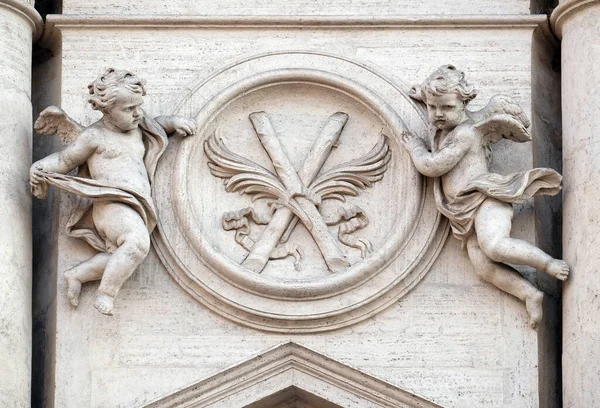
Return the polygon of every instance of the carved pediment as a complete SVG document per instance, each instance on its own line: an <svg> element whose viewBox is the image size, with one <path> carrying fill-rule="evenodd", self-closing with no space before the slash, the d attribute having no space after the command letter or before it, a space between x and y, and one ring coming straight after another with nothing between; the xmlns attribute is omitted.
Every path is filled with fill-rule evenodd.
<svg viewBox="0 0 600 408"><path fill-rule="evenodd" d="M201 408L274 408L295 406L293 402L301 402L310 407L319 408L352 407L360 408L371 407L410 408L440 408L442 407L413 393L376 378L296 343L290 342L278 346L251 358L244 362L151 403L145 408L173 408L178 407Z"/></svg>

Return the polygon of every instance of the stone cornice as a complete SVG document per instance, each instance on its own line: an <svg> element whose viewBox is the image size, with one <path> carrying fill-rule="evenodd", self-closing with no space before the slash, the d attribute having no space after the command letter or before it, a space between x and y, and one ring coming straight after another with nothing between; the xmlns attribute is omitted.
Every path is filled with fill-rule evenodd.
<svg viewBox="0 0 600 408"><path fill-rule="evenodd" d="M49 15L47 21L56 28L170 28L240 27L281 28L311 27L342 28L490 28L535 28L546 23L547 19L545 15L492 15L450 16L432 16L420 15L387 17L365 16L182 16L176 15L154 16L85 15Z"/></svg>
<svg viewBox="0 0 600 408"><path fill-rule="evenodd" d="M533 30L539 28L545 32L551 33L546 15L484 15L440 16L412 15L389 17L361 16L198 16L164 15L160 16L112 15L55 15L47 15L45 28L40 43L45 47L51 48L59 40L61 30L86 29L160 29L251 28L263 29L267 28L288 29L301 28L370 29L385 28L408 29L513 29L517 28Z"/></svg>
<svg viewBox="0 0 600 408"><path fill-rule="evenodd" d="M596 4L600 4L600 0L567 0L560 3L553 12L550 19L552 28L558 37L562 39L564 26L565 22L575 13L581 11L587 7Z"/></svg>
<svg viewBox="0 0 600 408"><path fill-rule="evenodd" d="M28 20L31 26L32 30L32 37L34 43L40 38L43 30L43 22L42 18L35 8L28 4L21 1L15 0L0 0L0 8L6 8L16 13L21 15Z"/></svg>

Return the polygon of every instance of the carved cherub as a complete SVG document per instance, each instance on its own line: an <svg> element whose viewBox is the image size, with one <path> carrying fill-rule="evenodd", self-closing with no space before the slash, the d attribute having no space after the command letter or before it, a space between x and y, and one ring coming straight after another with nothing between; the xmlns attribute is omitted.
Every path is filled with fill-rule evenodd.
<svg viewBox="0 0 600 408"><path fill-rule="evenodd" d="M196 123L192 120L177 116L161 116L153 119L145 115L141 108L145 91L143 82L131 72L109 68L104 71L88 86L92 108L104 114L100 120L85 128L76 123L60 108L52 106L43 111L35 123L36 130L44 135L58 134L69 146L34 163L30 170L30 182L33 194L40 199L46 196L49 184L76 194L78 201L67 225L67 234L84 240L100 253L64 273L68 286L68 298L73 306L77 306L82 283L101 279L94 305L101 313L111 315L115 298L121 287L147 255L150 245L149 236L156 224L156 213L151 196L151 184L158 160L166 148L168 134L186 136L195 133ZM65 175L77 167L77 176Z"/></svg>
<svg viewBox="0 0 600 408"><path fill-rule="evenodd" d="M552 257L528 242L510 237L513 212L512 203L523 202L537 195L556 195L560 190L561 176L552 169L541 168L505 175L489 173L487 160L490 152L489 145L503 138L518 142L526 142L532 139L526 129L530 123L521 108L507 96L495 96L484 109L475 113L466 109L467 105L477 94L476 90L466 82L463 73L450 64L439 68L424 81L423 85L411 89L411 97L426 104L429 119L435 133L429 152L424 140L409 132L403 133L402 142L418 171L425 176L434 178L435 198L438 210L449 219L455 237L462 241L479 276L506 292L525 302L530 318L530 324L534 329L542 318L543 293L507 264L528 265L562 280L568 279L569 266L563 261Z"/></svg>

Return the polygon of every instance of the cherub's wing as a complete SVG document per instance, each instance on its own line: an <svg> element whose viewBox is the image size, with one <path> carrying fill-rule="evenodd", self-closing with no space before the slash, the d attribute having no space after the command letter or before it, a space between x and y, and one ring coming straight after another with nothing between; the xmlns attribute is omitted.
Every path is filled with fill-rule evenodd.
<svg viewBox="0 0 600 408"><path fill-rule="evenodd" d="M253 200L261 198L285 199L287 194L285 188L273 173L258 164L239 155L229 150L221 139L216 137L214 133L204 142L204 149L205 153L210 160L208 165L213 176L224 179L225 188L227 192L238 192L251 195Z"/></svg>
<svg viewBox="0 0 600 408"><path fill-rule="evenodd" d="M510 97L501 95L495 95L490 101L486 107L479 111L469 113L474 122L475 129L480 132L487 143L495 143L504 138L521 143L526 142L531 140L531 136L527 130L530 125L530 121L520 106L513 101Z"/></svg>
<svg viewBox="0 0 600 408"><path fill-rule="evenodd" d="M345 202L345 196L358 196L359 190L369 188L374 183L382 179L384 173L391 158L391 153L388 142L388 137L382 134L380 139L376 145L364 156L358 159L343 163L331 169L315 179L309 188L313 194L320 196L323 199L337 199Z"/></svg>
<svg viewBox="0 0 600 408"><path fill-rule="evenodd" d="M50 106L40 113L34 125L35 130L42 135L50 135L57 134L63 142L68 143L73 142L85 128L71 118L60 108L56 106Z"/></svg>

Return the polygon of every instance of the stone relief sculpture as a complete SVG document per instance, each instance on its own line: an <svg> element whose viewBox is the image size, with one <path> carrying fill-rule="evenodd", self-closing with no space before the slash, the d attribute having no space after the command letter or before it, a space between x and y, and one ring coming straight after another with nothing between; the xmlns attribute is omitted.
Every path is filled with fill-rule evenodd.
<svg viewBox="0 0 600 408"><path fill-rule="evenodd" d="M264 198L272 200L272 214L258 214L251 206L235 212L226 212L223 217L223 227L227 230L236 230L236 241L249 252L241 266L259 274L270 259L280 259L292 255L295 259L295 266L299 269L302 256L301 248L286 243L299 220L306 227L317 245L330 272L339 272L351 266L338 247L335 237L330 234L328 226L339 225L337 238L342 244L359 249L363 258L373 249L369 240L351 235L368 224L368 218L362 209L355 205L338 208L337 214L321 214L320 201L330 199L345 201L345 196L357 196L361 190L382 179L391 156L386 135L382 135L377 144L364 157L341 164L323 173L319 174L331 151L336 145L348 118L347 114L339 112L329 117L319 136L315 141L300 170L296 171L286 154L265 112L256 112L249 115L259 140L271 159L275 174L258 164L234 153L227 148L222 140L213 134L206 140L204 148L212 175L225 179L225 189L230 192L236 191L253 196L253 200ZM250 237L250 221L267 226L255 243Z"/></svg>
<svg viewBox="0 0 600 408"><path fill-rule="evenodd" d="M142 80L129 71L111 69L104 70L88 87L90 95L89 101L93 109L101 111L103 116L100 120L85 128L74 121L60 108L52 106L43 111L35 123L36 130L43 135L58 134L68 145L65 149L41 159L30 167L30 181L32 192L38 198L45 198L50 184L77 195L77 203L67 224L67 231L70 236L81 238L100 253L64 273L68 286L68 299L74 307L78 305L82 283L101 280L94 305L102 314L112 315L114 298L121 287L147 255L150 245L150 235L156 224L156 213L151 196L151 185L157 164L167 145L167 134L186 136L194 133L196 125L193 120L177 116L148 117L141 108L146 91ZM66 175L77 167L77 176Z"/></svg>
<svg viewBox="0 0 600 408"><path fill-rule="evenodd" d="M160 217L152 241L157 256L178 285L199 303L234 323L273 333L300 334L330 331L369 319L384 308L394 305L426 276L447 238L449 223L436 209L431 180L422 177L405 155L399 141L406 128L422 133L429 123L405 90L380 73L351 59L315 51L289 50L262 53L237 61L194 82L187 97L179 102L179 112L196 112L197 137L174 140L161 159L153 183L153 198Z"/></svg>
<svg viewBox="0 0 600 408"><path fill-rule="evenodd" d="M419 172L428 177L435 178L434 190L437 209L449 219L454 236L462 242L475 269L479 276L504 291L524 301L530 317L530 324L534 329L542 318L543 293L507 264L525 265L533 267L561 280L568 279L569 266L563 261L552 257L528 242L510 237L513 212L512 203L523 202L537 195L555 195L561 190L561 176L552 169L539 168L507 175L489 173L487 160L490 154L490 145L504 138L520 143L530 141L531 137L526 128L531 125L521 108L506 96L494 96L485 108L475 112L467 110L467 105L478 93L465 79L463 73L450 64L439 68L428 77L422 85L412 88L411 97L426 104L429 119L434 134L430 149L422 138L412 133L404 133L402 142Z"/></svg>

